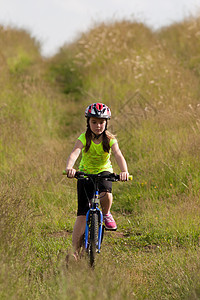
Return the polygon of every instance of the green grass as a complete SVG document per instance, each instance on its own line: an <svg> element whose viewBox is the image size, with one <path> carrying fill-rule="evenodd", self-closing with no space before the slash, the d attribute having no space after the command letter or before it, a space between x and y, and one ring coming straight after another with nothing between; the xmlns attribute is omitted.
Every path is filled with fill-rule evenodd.
<svg viewBox="0 0 200 300"><path fill-rule="evenodd" d="M0 180L1 191L0 212L1 258L0 299L169 299L196 299L200 297L199 247L200 239L199 218L200 214L199 203L199 144L199 94L199 17L153 32L143 25L126 21L99 25L84 34L71 45L63 46L57 55L46 61L41 58L37 41L26 31L0 27L0 37L4 43L0 51L0 64L2 72L0 79L0 157L1 161ZM133 176L133 182L113 184L114 203L111 210L118 224L118 231L114 233L106 233L95 270L90 269L85 258L76 264L71 258L67 270L65 263L66 253L71 252L72 234L73 227L76 217L76 182L62 176L67 157L71 151L78 135L85 130L84 108L94 101L102 101L111 107L112 113L109 129L116 134L121 149L128 163L129 171ZM114 171L120 171L112 157Z"/></svg>

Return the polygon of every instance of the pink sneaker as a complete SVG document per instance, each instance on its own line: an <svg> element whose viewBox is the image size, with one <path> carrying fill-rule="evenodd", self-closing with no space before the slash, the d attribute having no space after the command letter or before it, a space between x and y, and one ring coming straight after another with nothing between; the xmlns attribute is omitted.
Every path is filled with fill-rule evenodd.
<svg viewBox="0 0 200 300"><path fill-rule="evenodd" d="M115 221L111 213L104 215L103 220L104 218L105 229L110 230L117 230L117 226Z"/></svg>

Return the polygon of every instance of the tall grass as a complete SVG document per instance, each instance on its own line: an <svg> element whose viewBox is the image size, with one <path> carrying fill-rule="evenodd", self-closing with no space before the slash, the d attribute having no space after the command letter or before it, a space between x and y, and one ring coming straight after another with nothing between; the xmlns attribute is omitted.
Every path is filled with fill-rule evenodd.
<svg viewBox="0 0 200 300"><path fill-rule="evenodd" d="M0 298L7 299L109 299L196 299L200 296L199 283L200 276L199 269L199 164L199 74L198 70L199 28L199 18L173 25L154 33L144 25L127 21L98 25L71 45L64 45L56 56L46 62L41 58L37 41L24 31L0 27L1 48L0 53L0 65L2 72L0 78L0 104L1 212L1 273L0 277L1 287ZM75 264L71 257L67 270L65 263L65 255L71 248L71 235L76 215L76 183L61 177L67 155L72 149L76 138L85 129L84 110L87 105L96 101L103 101L112 108L112 119L109 124L110 130L117 134L118 141L128 163L129 171L134 177L133 182L115 184L113 187L114 199L112 210L118 225L118 233L106 233L103 245L102 252L98 258L96 270L90 270L85 259ZM120 172L113 159L114 170Z"/></svg>

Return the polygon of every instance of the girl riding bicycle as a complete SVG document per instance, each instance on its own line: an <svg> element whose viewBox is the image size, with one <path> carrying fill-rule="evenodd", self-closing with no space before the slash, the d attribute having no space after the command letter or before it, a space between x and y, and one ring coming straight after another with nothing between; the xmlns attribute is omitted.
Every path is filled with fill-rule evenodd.
<svg viewBox="0 0 200 300"><path fill-rule="evenodd" d="M107 129L107 120L109 120L111 116L111 111L104 103L93 103L86 108L85 115L87 119L87 128L86 132L81 134L76 142L72 151L67 160L66 171L68 178L74 178L76 171L73 167L81 152L82 152L82 158L79 166L79 170L87 173L96 174L102 173L105 174L113 173L113 169L110 161L111 149L121 171L120 176L120 181L127 181L129 175L126 161L120 150L116 139ZM80 247L81 239L85 231L86 219L86 214L89 208L89 201L93 196L94 185L92 181L84 180L80 179L77 184L78 204L77 218L74 227L72 237L72 242L75 253L75 258L78 255ZM112 192L112 182L102 179L99 186L100 201L104 218L104 222L106 230L117 230L117 225L110 211L113 199Z"/></svg>

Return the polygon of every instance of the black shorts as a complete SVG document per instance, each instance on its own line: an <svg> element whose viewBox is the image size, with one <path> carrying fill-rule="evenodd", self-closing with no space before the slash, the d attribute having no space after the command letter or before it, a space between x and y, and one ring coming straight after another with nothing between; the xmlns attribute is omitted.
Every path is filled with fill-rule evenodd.
<svg viewBox="0 0 200 300"><path fill-rule="evenodd" d="M78 204L77 216L82 215L86 215L87 212L89 208L89 202L92 198L94 194L94 183L90 178L89 180L83 179L79 179L77 183ZM111 193L112 191L112 182L104 179L101 179L99 183L99 193L103 192L107 192ZM106 171L99 173L105 175L107 174L110 174L110 172Z"/></svg>

